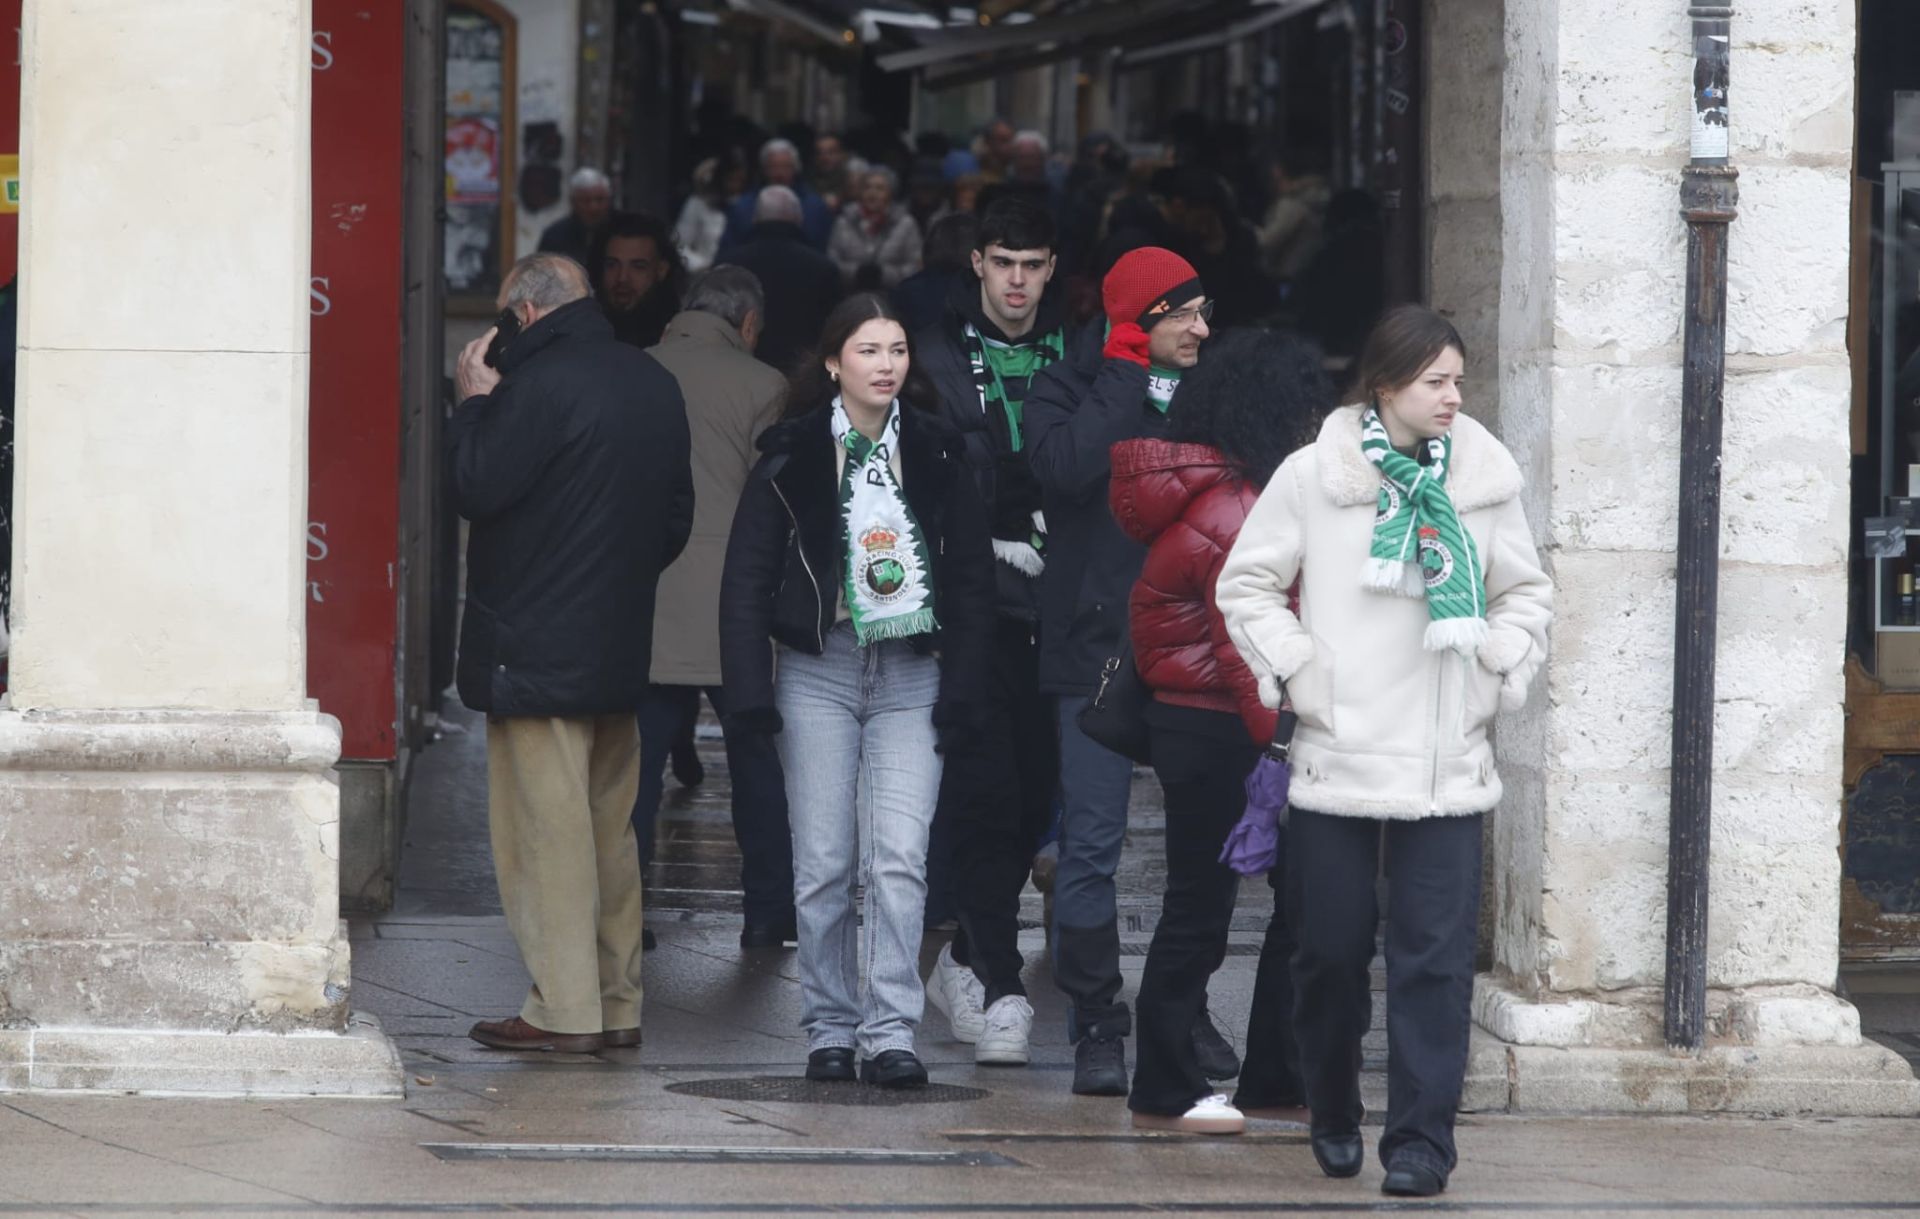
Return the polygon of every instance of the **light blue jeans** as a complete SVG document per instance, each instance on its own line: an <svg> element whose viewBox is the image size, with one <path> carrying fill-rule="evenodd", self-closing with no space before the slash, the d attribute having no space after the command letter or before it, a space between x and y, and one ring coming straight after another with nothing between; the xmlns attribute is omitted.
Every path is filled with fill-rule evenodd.
<svg viewBox="0 0 1920 1219"><path fill-rule="evenodd" d="M870 1058L886 1050L912 1050L925 999L918 964L925 901L927 844L943 768L931 716L941 683L937 662L897 640L860 648L850 622L832 629L821 657L781 648L775 699L785 727L777 738L786 781L792 833L799 964L809 1050L851 1046ZM855 888L865 875L864 932L854 906Z"/></svg>

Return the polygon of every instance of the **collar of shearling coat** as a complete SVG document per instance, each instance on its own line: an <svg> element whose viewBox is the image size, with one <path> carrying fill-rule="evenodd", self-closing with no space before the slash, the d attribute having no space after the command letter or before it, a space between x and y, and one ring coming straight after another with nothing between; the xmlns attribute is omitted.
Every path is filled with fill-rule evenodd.
<svg viewBox="0 0 1920 1219"><path fill-rule="evenodd" d="M1452 469L1445 483L1457 512L1462 514L1515 498L1524 484L1519 468L1509 452L1484 426L1465 414L1457 415L1452 431L1453 443ZM1374 503L1379 495L1381 474L1362 451L1360 423L1362 408L1356 404L1337 408L1325 420L1314 446L1323 491L1334 504L1345 506Z"/></svg>

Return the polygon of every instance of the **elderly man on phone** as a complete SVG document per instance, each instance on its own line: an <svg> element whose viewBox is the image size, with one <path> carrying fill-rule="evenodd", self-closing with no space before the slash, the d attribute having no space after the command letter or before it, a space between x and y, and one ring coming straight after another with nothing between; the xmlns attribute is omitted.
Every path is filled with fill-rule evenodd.
<svg viewBox="0 0 1920 1219"><path fill-rule="evenodd" d="M648 691L654 606L658 576L688 542L693 509L689 427L675 379L643 351L617 341L578 264L562 255L536 254L516 264L502 287L498 325L462 350L455 375L460 404L447 428L449 474L458 511L470 521L467 593L456 676L466 706L487 714L490 840L504 909L534 985L517 1016L476 1024L469 1036L492 1049L582 1052L640 1044L642 913L631 812L638 785L639 745L635 715Z"/></svg>

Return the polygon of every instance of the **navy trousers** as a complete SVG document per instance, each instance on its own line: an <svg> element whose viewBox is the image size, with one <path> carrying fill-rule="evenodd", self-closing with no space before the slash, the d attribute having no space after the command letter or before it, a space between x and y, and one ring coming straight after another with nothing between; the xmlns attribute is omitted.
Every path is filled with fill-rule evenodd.
<svg viewBox="0 0 1920 1219"><path fill-rule="evenodd" d="M1315 1133L1355 1133L1363 1115L1359 1083L1362 1043L1371 1019L1370 971L1378 925L1375 878L1384 842L1388 901L1386 945L1388 1064L1388 1110L1378 1149L1383 1165L1407 1155L1446 1176L1457 1162L1453 1128L1466 1070L1481 871L1482 814L1391 820L1321 814L1295 808L1288 827L1288 916L1298 942L1292 966L1296 993L1295 1020L1307 1100Z"/></svg>

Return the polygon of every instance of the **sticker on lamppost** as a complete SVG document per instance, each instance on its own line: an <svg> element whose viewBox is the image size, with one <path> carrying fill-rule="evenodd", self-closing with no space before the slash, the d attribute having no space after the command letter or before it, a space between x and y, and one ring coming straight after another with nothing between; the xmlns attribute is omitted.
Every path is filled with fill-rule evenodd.
<svg viewBox="0 0 1920 1219"><path fill-rule="evenodd" d="M1697 160L1726 160L1729 156L1728 86L1730 54L1730 39L1724 35L1700 35L1695 37L1694 104L1691 128L1691 156Z"/></svg>

